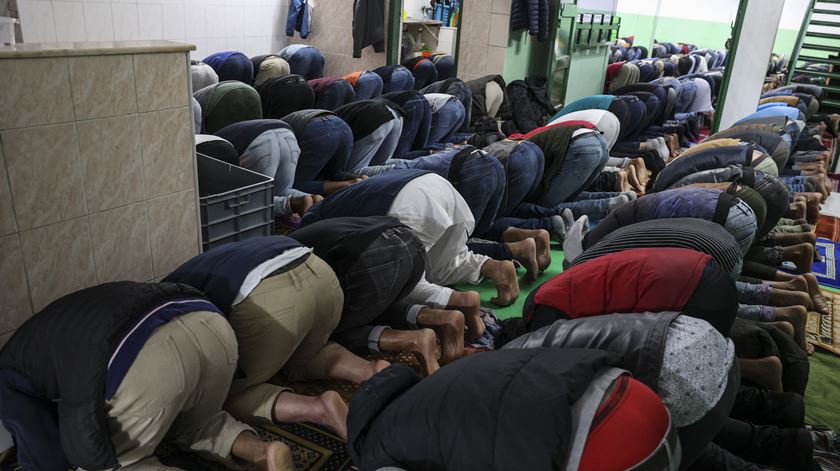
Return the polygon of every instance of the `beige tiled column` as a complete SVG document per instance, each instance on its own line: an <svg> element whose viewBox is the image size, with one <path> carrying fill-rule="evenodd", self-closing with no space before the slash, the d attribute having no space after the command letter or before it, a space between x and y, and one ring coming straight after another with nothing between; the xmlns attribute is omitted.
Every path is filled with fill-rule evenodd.
<svg viewBox="0 0 840 471"><path fill-rule="evenodd" d="M192 46L168 42L109 43L37 45L24 44L0 49L0 174L0 292L0 346L22 322L54 300L70 292L96 284L120 280L149 281L158 279L200 251L188 58Z"/></svg>

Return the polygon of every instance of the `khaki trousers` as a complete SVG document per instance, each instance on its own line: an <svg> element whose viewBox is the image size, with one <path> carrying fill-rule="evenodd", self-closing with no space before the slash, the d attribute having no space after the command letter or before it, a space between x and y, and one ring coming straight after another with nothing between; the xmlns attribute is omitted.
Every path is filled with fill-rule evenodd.
<svg viewBox="0 0 840 471"><path fill-rule="evenodd" d="M182 315L156 329L142 348L111 400L106 403L107 420L112 442L122 469L134 471L173 469L162 465L152 454L161 441L165 439L180 447L235 466L230 453L234 441L242 432L253 431L249 426L235 420L221 409L237 364L237 349L235 336L226 319L218 313L201 311Z"/></svg>
<svg viewBox="0 0 840 471"><path fill-rule="evenodd" d="M278 394L288 389L270 382L282 368L290 380L326 378L326 361L330 351L338 346L328 340L340 320L343 306L343 294L335 274L325 262L313 254L303 263L287 272L263 279L250 295L232 309L229 320L239 344L239 368L244 377L234 379L225 407L237 419L253 424L272 423L274 402Z"/></svg>

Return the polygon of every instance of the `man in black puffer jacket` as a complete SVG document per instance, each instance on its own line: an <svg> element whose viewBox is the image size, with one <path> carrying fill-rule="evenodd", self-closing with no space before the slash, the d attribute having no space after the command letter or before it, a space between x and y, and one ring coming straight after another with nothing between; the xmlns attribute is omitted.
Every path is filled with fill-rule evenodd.
<svg viewBox="0 0 840 471"><path fill-rule="evenodd" d="M363 471L380 469L490 471L524 470L533 471L566 470L593 471L632 469L661 471L675 468L679 453L667 411L650 389L615 367L619 358L605 351L577 349L528 349L493 351L464 358L444 367L433 375L422 380L405 365L394 365L367 381L351 401L348 419L348 449L355 464ZM631 427L634 432L617 441L605 438Z"/></svg>
<svg viewBox="0 0 840 471"><path fill-rule="evenodd" d="M182 284L115 282L81 290L56 300L22 325L0 352L0 419L16 440L19 462L24 470L65 470L71 467L97 469L161 467L152 453L164 438L183 448L203 452L232 465L234 457L275 470L293 470L290 450L283 443L262 443L252 429L221 410L237 364L237 344L233 331L217 307L196 290Z"/></svg>

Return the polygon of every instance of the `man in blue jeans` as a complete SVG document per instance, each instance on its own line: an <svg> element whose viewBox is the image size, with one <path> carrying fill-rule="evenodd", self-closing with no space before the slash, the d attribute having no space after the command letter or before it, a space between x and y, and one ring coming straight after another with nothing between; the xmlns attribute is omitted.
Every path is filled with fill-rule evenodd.
<svg viewBox="0 0 840 471"><path fill-rule="evenodd" d="M448 142L462 126L466 116L466 112L464 106L455 96L441 93L433 93L424 95L429 102L432 110L431 121L431 126L428 139L429 143L437 143L444 144Z"/></svg>
<svg viewBox="0 0 840 471"><path fill-rule="evenodd" d="M304 110L289 114L282 119L292 128L301 151L298 161L293 186L300 191L326 196L357 181L357 177L346 172L353 147L353 134L349 126L340 118L333 113L325 110Z"/></svg>
<svg viewBox="0 0 840 471"><path fill-rule="evenodd" d="M323 69L325 64L325 60L319 49L312 46L300 44L287 45L279 54L289 65L291 74L301 76L308 80L315 79L323 77Z"/></svg>
<svg viewBox="0 0 840 471"><path fill-rule="evenodd" d="M429 135L432 124L432 108L429 101L420 92L413 90L400 91L382 95L381 100L397 105L403 112L403 125L397 146L391 158L396 159L409 158L408 154L413 151L423 151L429 142ZM373 74L377 79L379 75Z"/></svg>
<svg viewBox="0 0 840 471"><path fill-rule="evenodd" d="M279 120L251 120L231 124L219 130L216 134L232 144L239 155L239 165L249 170L274 178L274 215L279 216L290 217L294 214L303 215L314 202L323 198L294 189L293 185L296 169L301 151L294 134L287 123Z"/></svg>
<svg viewBox="0 0 840 471"><path fill-rule="evenodd" d="M351 128L353 135L353 145L350 160L345 170L352 172L357 172L362 168L372 164L377 166L392 157L397 146L402 132L403 118L401 110L394 106L389 106L388 102L376 100L365 100L347 104L335 110L335 114L345 121Z"/></svg>

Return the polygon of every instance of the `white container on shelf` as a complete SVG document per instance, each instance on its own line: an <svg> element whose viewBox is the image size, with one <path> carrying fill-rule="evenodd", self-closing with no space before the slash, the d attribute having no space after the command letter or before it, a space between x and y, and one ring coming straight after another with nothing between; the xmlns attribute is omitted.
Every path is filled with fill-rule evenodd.
<svg viewBox="0 0 840 471"><path fill-rule="evenodd" d="M441 27L440 29L436 51L448 54L449 55L454 55L456 39L457 37L457 28L453 27Z"/></svg>
<svg viewBox="0 0 840 471"><path fill-rule="evenodd" d="M18 19L14 18L0 16L0 45L15 45L15 30L14 26L18 23Z"/></svg>

